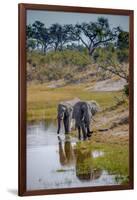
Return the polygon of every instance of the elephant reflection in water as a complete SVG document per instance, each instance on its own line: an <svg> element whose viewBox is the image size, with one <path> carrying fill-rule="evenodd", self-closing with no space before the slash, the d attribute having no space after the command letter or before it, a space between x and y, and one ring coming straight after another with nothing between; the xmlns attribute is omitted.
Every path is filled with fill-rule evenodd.
<svg viewBox="0 0 137 200"><path fill-rule="evenodd" d="M94 169L92 166L91 162L89 162L90 157L92 160L92 155L90 150L84 149L75 150L72 145L71 143L70 136L68 135L66 136L65 137L65 142L62 142L61 138L58 135L59 144L58 142L59 148L59 159L62 166L68 166L73 165L75 166L76 176L77 176L79 180L93 180L97 179L101 176L102 172L102 170L98 169Z"/></svg>
<svg viewBox="0 0 137 200"><path fill-rule="evenodd" d="M93 180L97 179L101 176L102 172L102 170L98 169L94 169L91 162L92 157L91 157L92 155L90 150L84 149L79 149L81 150L77 150L76 155L76 175L79 179L80 180Z"/></svg>
<svg viewBox="0 0 137 200"><path fill-rule="evenodd" d="M66 165L71 165L75 163L75 157L74 150L70 141L70 139L69 135L66 135L65 138L65 142L62 142L61 138L58 136L59 144L58 142L59 146L59 157L61 165L65 166Z"/></svg>

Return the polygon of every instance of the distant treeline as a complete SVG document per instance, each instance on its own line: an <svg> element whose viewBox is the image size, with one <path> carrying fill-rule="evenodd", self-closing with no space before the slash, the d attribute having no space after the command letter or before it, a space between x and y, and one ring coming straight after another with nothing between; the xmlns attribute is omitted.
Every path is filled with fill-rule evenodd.
<svg viewBox="0 0 137 200"><path fill-rule="evenodd" d="M86 48L87 51L90 56L92 56L95 50L99 47L105 47L111 43L113 44L114 48L123 49L128 49L129 45L129 33L122 30L120 27L110 28L109 24L108 19L101 17L99 18L98 18L97 22L93 22L77 24L73 25L71 24L61 25L57 23L53 24L49 27L47 28L44 23L40 22L41 21L36 21L31 25L27 25L27 47L28 51L38 51L44 53L44 54L50 51L62 51L67 49L70 50L76 50L81 51Z"/></svg>

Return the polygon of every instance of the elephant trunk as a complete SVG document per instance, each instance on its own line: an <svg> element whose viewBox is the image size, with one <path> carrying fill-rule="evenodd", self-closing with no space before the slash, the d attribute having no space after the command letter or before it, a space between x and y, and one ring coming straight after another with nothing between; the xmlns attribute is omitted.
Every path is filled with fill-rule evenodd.
<svg viewBox="0 0 137 200"><path fill-rule="evenodd" d="M61 133L60 132L61 126L61 120L62 119L58 118L58 125L57 134Z"/></svg>

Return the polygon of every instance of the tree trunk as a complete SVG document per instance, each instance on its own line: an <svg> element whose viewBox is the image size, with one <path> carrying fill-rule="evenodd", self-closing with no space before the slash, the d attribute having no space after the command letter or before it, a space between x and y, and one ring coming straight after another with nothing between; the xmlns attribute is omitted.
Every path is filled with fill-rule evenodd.
<svg viewBox="0 0 137 200"><path fill-rule="evenodd" d="M47 47L45 46L44 45L43 52L45 55L46 53Z"/></svg>
<svg viewBox="0 0 137 200"><path fill-rule="evenodd" d="M56 53L58 45L55 44L54 50Z"/></svg>
<svg viewBox="0 0 137 200"><path fill-rule="evenodd" d="M95 51L96 48L92 47L94 48L90 48L88 49L89 51L89 55L92 56L94 51Z"/></svg>

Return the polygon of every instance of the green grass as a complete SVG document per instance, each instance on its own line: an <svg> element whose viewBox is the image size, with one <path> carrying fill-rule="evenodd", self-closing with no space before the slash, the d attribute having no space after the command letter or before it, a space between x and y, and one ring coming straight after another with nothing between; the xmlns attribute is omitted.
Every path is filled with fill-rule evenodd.
<svg viewBox="0 0 137 200"><path fill-rule="evenodd" d="M73 171L73 169L57 169L56 172L64 172Z"/></svg>
<svg viewBox="0 0 137 200"><path fill-rule="evenodd" d="M48 88L46 84L42 84L36 85L32 84L27 87L27 120L30 121L35 120L52 119L56 119L57 113L57 106L60 101L69 100L70 100L76 97L80 98L82 100L93 100L97 101L102 109L108 108L109 107L113 105L115 105L115 101L114 97L117 96L121 96L123 92L94 92L86 91L85 89L85 85L73 85L57 88Z"/></svg>
<svg viewBox="0 0 137 200"><path fill-rule="evenodd" d="M105 143L85 142L87 143L81 142L79 143L78 143L76 148L77 152L82 152L98 150L104 152L103 156L97 157L93 159L92 157L87 158L84 160L84 164L83 161L80 167L79 165L79 170L78 174L83 173L83 167L84 165L84 169L88 169L90 165L95 170L107 170L109 174L112 174L117 176L115 178L118 183L124 184L128 183L129 171L129 152L128 145L126 144L119 144L121 145L115 144L111 144L107 142Z"/></svg>
<svg viewBox="0 0 137 200"><path fill-rule="evenodd" d="M68 170L63 169L60 169L56 170L56 172L66 172Z"/></svg>
<svg viewBox="0 0 137 200"><path fill-rule="evenodd" d="M101 150L105 153L104 156L95 158L93 161L93 164L96 168L105 169L112 174L116 174L121 175L128 176L128 165L129 161L128 152L128 146L126 145L122 145L106 144L101 145L100 143L101 147Z"/></svg>

